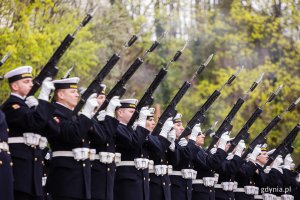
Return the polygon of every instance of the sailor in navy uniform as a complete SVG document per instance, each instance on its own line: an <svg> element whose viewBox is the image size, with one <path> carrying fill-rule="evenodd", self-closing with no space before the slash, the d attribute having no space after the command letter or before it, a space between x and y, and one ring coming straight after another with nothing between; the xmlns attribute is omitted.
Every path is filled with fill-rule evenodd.
<svg viewBox="0 0 300 200"><path fill-rule="evenodd" d="M194 146L194 142L192 141L187 142L186 138L182 138L181 140L176 142L175 149L175 151L177 151L179 155L179 159L177 162L177 164L173 165L173 171L171 175L170 174L171 186L171 199L174 200L191 200L192 196L192 179L196 178L196 172L197 171L193 170L192 156L190 152L188 147L190 146ZM174 118L174 128L176 132L176 137L178 138L182 132L183 132L184 128L182 125L182 121L181 119L182 115L178 113Z"/></svg>
<svg viewBox="0 0 300 200"><path fill-rule="evenodd" d="M148 169L149 159L141 156L141 152L140 151L144 142L150 131L144 128L146 124L146 118L150 115L150 111L146 109L141 111L138 119L135 131L133 128L126 125L134 112L137 103L137 99L121 99L121 105L116 111L116 116L120 123L117 128L116 137L116 152L121 153L122 162L116 163L117 169L115 176L114 195L114 200L129 200L134 199L141 200L145 200L148 198L146 189L147 187L144 182L150 181L144 177L144 170Z"/></svg>
<svg viewBox="0 0 300 200"><path fill-rule="evenodd" d="M55 108L48 102L49 95L53 86L48 77L44 81L37 101L33 96L26 97L33 85L32 82L32 67L28 66L22 66L11 71L5 74L4 78L7 78L11 89L11 95L3 105L2 109L6 116L6 120L10 131L8 141L13 163L14 187L14 196L16 200L24 200L41 198L42 194L42 164L43 158L41 149L45 148L47 144L47 139L43 136L47 121L50 120Z"/></svg>
<svg viewBox="0 0 300 200"><path fill-rule="evenodd" d="M237 182L235 182L235 174L237 173L244 162L242 158L241 160L241 155L243 151L246 146L244 140L241 140L238 144L233 152L228 154L228 155L227 159L223 161L219 168L215 171L219 174L218 182L215 186L215 188L216 200L233 200L234 198L234 192L233 192L237 187Z"/></svg>
<svg viewBox="0 0 300 200"><path fill-rule="evenodd" d="M286 200L294 199L293 192L297 186L296 175L293 169L295 165L291 156L291 154L288 154L284 159L284 164L282 169L283 171L282 179L283 181L284 194L281 195L281 199Z"/></svg>
<svg viewBox="0 0 300 200"><path fill-rule="evenodd" d="M173 125L172 117L165 122L159 135L154 137L161 143L161 147L159 151L149 151L149 157L152 163L153 160L153 166L149 165L150 191L150 195L149 200L171 200L171 183L169 175L172 171L173 167L169 164L168 159L168 149L171 144L173 144L175 149L175 143L176 134L174 129L172 129L174 124ZM155 126L154 116L150 116L147 120L147 124L149 124L147 129L152 131ZM148 136L151 137L151 135Z"/></svg>
<svg viewBox="0 0 300 200"><path fill-rule="evenodd" d="M12 162L7 141L8 141L8 129L4 114L0 109L0 175L1 179L0 184L0 199L11 200L13 200L13 179Z"/></svg>
<svg viewBox="0 0 300 200"><path fill-rule="evenodd" d="M91 181L91 192L92 200L113 200L113 191L115 171L116 167L114 162L116 154L115 153L115 146L116 130L118 126L119 122L115 117L115 111L116 107L121 106L120 101L118 97L113 97L109 103L106 110L100 111L98 116L94 119L94 123L98 125L98 129L102 129L100 131L92 132L90 135L91 144L90 142L90 148L96 150L95 160L91 163L91 174L92 172ZM105 99L105 90L106 86L102 83L101 86L103 88L97 98L98 100L99 106L101 106Z"/></svg>
<svg viewBox="0 0 300 200"><path fill-rule="evenodd" d="M196 124L193 128L191 133L190 140L195 141L195 145L194 150L191 150L192 155L194 156L193 159L194 170L198 171L196 179L192 181L193 187L192 200L200 199L207 200L215 200L215 193L214 186L217 181L215 176L214 171L217 170L222 163L226 158L227 154L225 150L226 150L226 144L229 139L226 133L223 133L218 144L217 148L213 148L214 152L213 154L207 153L203 148L205 137L200 128L200 124Z"/></svg>
<svg viewBox="0 0 300 200"><path fill-rule="evenodd" d="M52 158L46 185L48 191L54 200L60 200L91 199L91 178L90 157L93 157L93 153L89 148L89 140L88 133L92 130L93 124L92 118L94 111L98 106L96 94L92 94L87 100L81 112L78 116L73 116L72 111L78 102L79 96L77 89L77 84L80 78L75 77L64 79L53 81L55 88L54 94L56 102L53 104L56 108L51 120L48 124L48 131L54 135L48 138L52 152Z"/></svg>
<svg viewBox="0 0 300 200"><path fill-rule="evenodd" d="M257 156L261 153L261 149L265 149L265 146L258 144L249 155L247 159L241 167L237 174L236 175L235 180L236 180L238 184L238 188L234 190L234 193L235 199L246 200L252 200L254 199L254 195L259 193L258 192L259 188L254 185L253 177L256 172L257 168L256 161Z"/></svg>

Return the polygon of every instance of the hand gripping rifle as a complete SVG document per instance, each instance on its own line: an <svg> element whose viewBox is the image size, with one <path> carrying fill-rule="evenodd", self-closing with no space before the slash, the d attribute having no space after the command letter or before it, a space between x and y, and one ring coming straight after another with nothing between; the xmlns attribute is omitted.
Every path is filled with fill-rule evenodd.
<svg viewBox="0 0 300 200"><path fill-rule="evenodd" d="M195 72L190 80L185 82L184 83L178 91L172 100L162 114L159 119L157 123L157 124L152 132L153 135L158 135L160 132L165 121L170 117L175 117L175 116L177 112L175 108L176 108L176 106L182 98L187 91L191 85L192 81L204 70L211 60L213 56L213 54L211 54L207 59L204 64L201 64L201 65L196 72Z"/></svg>
<svg viewBox="0 0 300 200"><path fill-rule="evenodd" d="M205 113L220 95L223 88L227 85L231 85L232 83L236 78L239 74L243 68L243 65L242 67L238 69L236 73L232 75L231 76L222 86L218 91L218 89L213 92L206 101L201 107L198 111L187 124L186 127L178 139L179 140L183 137L185 137L190 134L194 126L199 123L203 123L203 122L205 119Z"/></svg>
<svg viewBox="0 0 300 200"><path fill-rule="evenodd" d="M129 122L128 122L127 126L132 126L137 118L138 118L140 110L145 106L151 106L153 102L153 96L152 96L155 91L164 78L168 72L168 69L170 65L178 60L181 55L187 44L187 41L184 46L181 50L178 50L172 59L162 68L161 69L146 91L141 99L137 105L135 111L132 116Z"/></svg>
<svg viewBox="0 0 300 200"><path fill-rule="evenodd" d="M224 132L229 131L233 128L232 127L231 122L243 104L248 98L248 97L252 91L253 92L258 85L261 81L263 77L264 73L262 73L259 78L255 81L253 83L249 89L243 97L238 99L237 101L220 126L216 132L213 136L212 140L207 150L208 153L211 149L212 149L219 139Z"/></svg>
<svg viewBox="0 0 300 200"><path fill-rule="evenodd" d="M4 64L9 57L10 56L10 52L8 52L0 61L0 67ZM0 80L4 79L2 78L4 77L0 76Z"/></svg>
<svg viewBox="0 0 300 200"><path fill-rule="evenodd" d="M290 111L294 110L296 106L300 101L300 96L296 101L289 105L289 107L285 109L282 113L278 115L274 118L272 120L256 137L250 144L248 148L246 149L241 158L243 159L247 158L248 154L250 154L258 144L262 144L266 142L266 138L268 134L279 122L282 118L281 116Z"/></svg>
<svg viewBox="0 0 300 200"><path fill-rule="evenodd" d="M97 7L96 7L93 12L87 14L85 18L80 23L77 27L73 34L68 34L57 49L56 50L48 62L43 68L38 75L34 78L33 82L33 86L29 92L27 96L31 96L35 94L41 85L43 81L46 77L55 77L58 71L57 64L65 52L69 47L75 38L75 37L79 30L83 27L90 21L97 9Z"/></svg>
<svg viewBox="0 0 300 200"><path fill-rule="evenodd" d="M79 101L73 111L73 115L77 115L78 113L82 108L91 94L95 93L99 94L99 92L103 89L100 84L101 84L104 79L109 73L119 60L123 51L129 47L131 47L135 42L138 38L137 34L135 35L133 35L128 42L123 45L123 47L120 52L116 53L114 53L97 75L84 92L81 96Z"/></svg>
<svg viewBox="0 0 300 200"><path fill-rule="evenodd" d="M275 92L271 94L267 100L262 106L257 108L248 120L243 126L242 128L235 137L231 142L230 140L230 146L227 152L229 153L233 151L234 149L238 144L241 140L245 140L248 139L249 135L248 131L256 120L259 117L263 110L264 106L268 103L272 102L273 100L278 94L282 88L284 86L280 85L276 90Z"/></svg>
<svg viewBox="0 0 300 200"><path fill-rule="evenodd" d="M297 124L293 129L287 136L283 141L275 150L269 157L268 161L267 162L264 166L264 169L268 166L275 160L278 155L282 155L283 159L287 154L292 153L293 149L292 144L294 140L295 140L297 136L299 131L300 131L300 124Z"/></svg>
<svg viewBox="0 0 300 200"><path fill-rule="evenodd" d="M163 33L161 37L152 44L150 48L146 51L142 57L138 57L131 65L122 77L117 83L110 91L107 95L105 100L94 116L97 116L99 112L100 111L106 109L107 105L108 107L109 102L114 96L118 96L121 98L126 91L126 90L125 86L127 82L141 65L143 64L144 60L144 59L149 53L153 52L160 43L160 39L164 38L164 37L166 33L167 32Z"/></svg>

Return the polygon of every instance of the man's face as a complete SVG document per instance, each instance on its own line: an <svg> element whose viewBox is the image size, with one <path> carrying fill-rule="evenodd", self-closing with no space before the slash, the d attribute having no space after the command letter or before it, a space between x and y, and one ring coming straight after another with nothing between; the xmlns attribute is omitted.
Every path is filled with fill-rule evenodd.
<svg viewBox="0 0 300 200"><path fill-rule="evenodd" d="M101 106L105 100L106 99L106 95L100 94L99 96L98 94L97 101L99 105L100 108Z"/></svg>
<svg viewBox="0 0 300 200"><path fill-rule="evenodd" d="M267 151L263 151L257 156L256 160L257 162L263 165L266 164L267 160L268 162L269 157L267 153Z"/></svg>
<svg viewBox="0 0 300 200"><path fill-rule="evenodd" d="M131 118L133 114L135 111L135 109L133 108L119 108L117 111L117 119L121 122L125 124L127 124Z"/></svg>
<svg viewBox="0 0 300 200"><path fill-rule="evenodd" d="M174 127L173 127L175 130L176 134L176 138L178 138L181 134L183 132L184 128L182 124L182 122L176 122L178 123L174 123Z"/></svg>
<svg viewBox="0 0 300 200"><path fill-rule="evenodd" d="M156 124L155 119L154 121L154 117L149 117L146 121L146 129L150 131L151 132L152 132Z"/></svg>
<svg viewBox="0 0 300 200"><path fill-rule="evenodd" d="M21 79L16 81L12 83L11 82L11 86L12 92L13 92L20 95L21 96L27 96L27 95L31 89L33 85L32 80L32 78L23 78L25 79Z"/></svg>
<svg viewBox="0 0 300 200"><path fill-rule="evenodd" d="M196 139L196 144L199 146L203 146L204 144L205 139L205 135L201 132L202 133L199 133Z"/></svg>
<svg viewBox="0 0 300 200"><path fill-rule="evenodd" d="M79 96L77 89L61 89L57 92L58 98L58 102L62 103L63 104L70 109L72 109L76 106L78 102Z"/></svg>

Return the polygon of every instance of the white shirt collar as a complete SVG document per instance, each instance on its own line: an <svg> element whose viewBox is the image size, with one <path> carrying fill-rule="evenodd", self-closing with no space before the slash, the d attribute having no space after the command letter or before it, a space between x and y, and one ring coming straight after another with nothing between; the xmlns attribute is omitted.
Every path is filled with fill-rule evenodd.
<svg viewBox="0 0 300 200"><path fill-rule="evenodd" d="M15 93L11 92L11 95L19 98L23 100L25 100L26 97L20 95Z"/></svg>

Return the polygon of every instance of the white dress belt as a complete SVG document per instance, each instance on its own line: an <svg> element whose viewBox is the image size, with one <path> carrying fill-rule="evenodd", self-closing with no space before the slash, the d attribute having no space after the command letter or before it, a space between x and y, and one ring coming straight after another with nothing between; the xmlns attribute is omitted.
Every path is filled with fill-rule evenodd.
<svg viewBox="0 0 300 200"><path fill-rule="evenodd" d="M176 176L182 176L182 172L180 171L176 171L174 169L171 175Z"/></svg>
<svg viewBox="0 0 300 200"><path fill-rule="evenodd" d="M10 144L17 143L25 143L25 138L23 137L9 137L8 140L9 145Z"/></svg>
<svg viewBox="0 0 300 200"><path fill-rule="evenodd" d="M254 195L254 199L263 199L262 195Z"/></svg>
<svg viewBox="0 0 300 200"><path fill-rule="evenodd" d="M237 188L232 192L243 192L244 194L245 190L244 188L243 188Z"/></svg>
<svg viewBox="0 0 300 200"><path fill-rule="evenodd" d="M122 166L135 166L135 162L133 161L122 161L117 164L116 165L117 167Z"/></svg>
<svg viewBox="0 0 300 200"><path fill-rule="evenodd" d="M52 157L70 157L74 158L74 155L72 151L55 151L53 152L52 153Z"/></svg>
<svg viewBox="0 0 300 200"><path fill-rule="evenodd" d="M204 184L203 180L201 179L194 179L196 180L192 180L192 184Z"/></svg>

